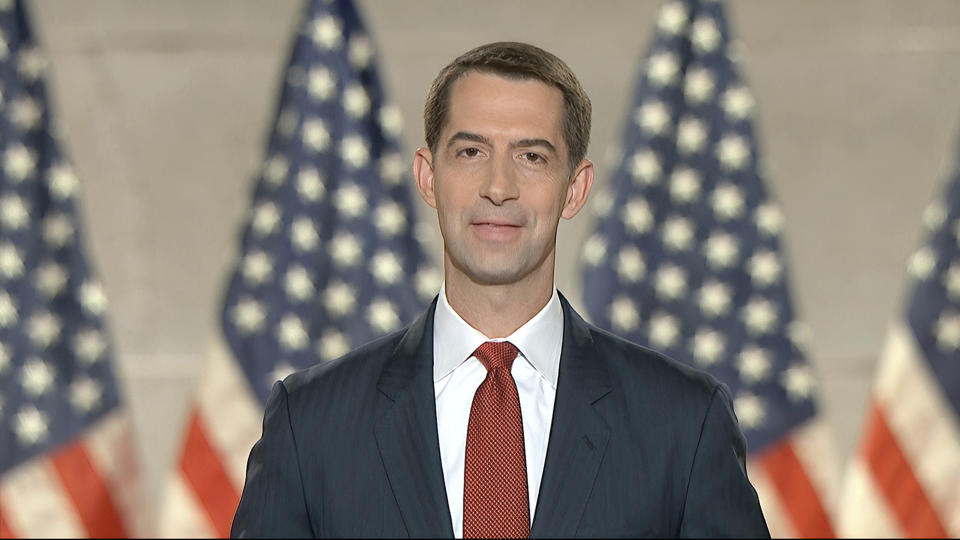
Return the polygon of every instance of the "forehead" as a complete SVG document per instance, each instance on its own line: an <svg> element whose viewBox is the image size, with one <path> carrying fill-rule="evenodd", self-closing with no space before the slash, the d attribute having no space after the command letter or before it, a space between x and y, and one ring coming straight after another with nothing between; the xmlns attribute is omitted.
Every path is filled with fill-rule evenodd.
<svg viewBox="0 0 960 540"><path fill-rule="evenodd" d="M444 137L462 131L477 132L482 135L491 136L500 134L524 137L544 137L556 145L562 144L562 122L564 106L563 94L559 89L536 79L508 78L497 74L472 71L465 74L453 83L450 90L446 125L444 129Z"/></svg>

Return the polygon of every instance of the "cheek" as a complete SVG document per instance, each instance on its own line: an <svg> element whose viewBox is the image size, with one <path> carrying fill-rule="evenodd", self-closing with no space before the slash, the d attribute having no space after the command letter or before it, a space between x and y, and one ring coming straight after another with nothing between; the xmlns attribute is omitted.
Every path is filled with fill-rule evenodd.
<svg viewBox="0 0 960 540"><path fill-rule="evenodd" d="M463 177L451 178L448 177L443 184L439 185L435 188L436 202L438 211L446 211L447 213L454 214L468 207L476 198L476 190L471 187L471 182Z"/></svg>
<svg viewBox="0 0 960 540"><path fill-rule="evenodd" d="M541 223L550 223L559 219L565 202L566 191L559 192L555 189L544 190L542 182L539 189L531 190L528 197L529 202L528 207Z"/></svg>
<svg viewBox="0 0 960 540"><path fill-rule="evenodd" d="M436 200L436 211L441 230L448 229L454 226L458 221L462 219L464 214L463 205L458 202L456 198L451 196L452 194L448 192L438 192Z"/></svg>

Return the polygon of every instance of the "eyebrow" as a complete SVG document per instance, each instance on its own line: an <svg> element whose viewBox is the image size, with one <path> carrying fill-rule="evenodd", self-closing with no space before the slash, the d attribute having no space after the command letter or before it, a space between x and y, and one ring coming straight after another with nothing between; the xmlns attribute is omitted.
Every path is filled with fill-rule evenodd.
<svg viewBox="0 0 960 540"><path fill-rule="evenodd" d="M490 140L482 135L468 132L460 131L451 136L446 145L448 148L458 141L468 141L491 145Z"/></svg>
<svg viewBox="0 0 960 540"><path fill-rule="evenodd" d="M513 142L510 146L514 148L540 146L545 148L551 152L557 155L557 150L555 146L546 139L538 138L530 138L528 139L523 139Z"/></svg>
<svg viewBox="0 0 960 540"><path fill-rule="evenodd" d="M517 148L538 146L543 147L555 154L558 153L556 147L550 141L540 138L525 138L510 143L510 148ZM447 143L448 147L459 141L469 141L483 144L492 145L491 141L486 137L475 133L460 131L451 136Z"/></svg>

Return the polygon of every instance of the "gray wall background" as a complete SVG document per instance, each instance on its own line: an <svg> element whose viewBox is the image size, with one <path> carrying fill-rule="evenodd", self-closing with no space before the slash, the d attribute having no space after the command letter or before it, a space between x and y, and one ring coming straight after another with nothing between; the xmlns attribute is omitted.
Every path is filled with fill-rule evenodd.
<svg viewBox="0 0 960 540"><path fill-rule="evenodd" d="M32 21L51 62L48 76L56 119L63 125L65 145L81 181L87 242L107 292L119 373L134 413L149 502L159 500L164 476L173 466L193 386L215 327L222 289L237 252L239 234L299 12L300 0L79 0L33 0ZM920 241L923 208L934 198L955 164L960 116L960 2L951 0L734 0L728 10L747 82L757 101L759 139L769 187L786 212L786 245L796 308L811 330L809 350L822 380L821 401L843 460L852 452L865 408L872 373L889 321L898 314L906 289L906 261ZM638 67L652 30L659 1L563 0L466 2L358 0L378 49L382 75L405 120L405 150L410 154L422 142L421 107L428 83L444 63L477 44L502 39L530 41L560 55L577 72L593 101L596 113L590 154L598 166L601 185L611 170L609 150L617 143ZM578 298L578 249L567 247L558 256L558 287ZM579 246L593 226L586 213L561 228L565 246ZM433 222L424 204L420 216Z"/></svg>

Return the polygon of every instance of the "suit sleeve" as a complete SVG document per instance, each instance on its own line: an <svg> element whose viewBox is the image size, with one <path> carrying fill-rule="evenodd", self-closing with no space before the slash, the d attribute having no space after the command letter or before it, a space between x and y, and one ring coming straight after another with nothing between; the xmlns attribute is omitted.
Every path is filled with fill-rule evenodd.
<svg viewBox="0 0 960 540"><path fill-rule="evenodd" d="M287 392L281 381L274 385L266 405L261 439L252 448L247 465L245 485L231 528L231 537L315 537L307 510L299 465L298 450L291 425Z"/></svg>
<svg viewBox="0 0 960 540"><path fill-rule="evenodd" d="M732 408L729 394L722 384L715 389L701 429L700 438L690 473L680 531L680 537L770 537L756 494L746 475L745 458L746 445Z"/></svg>

